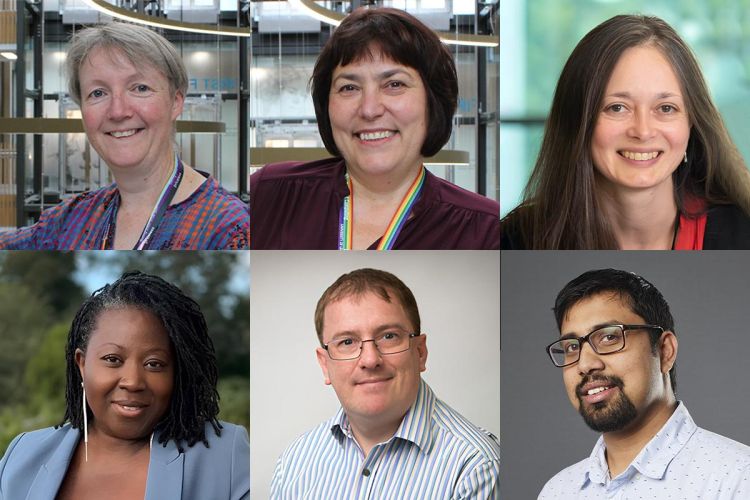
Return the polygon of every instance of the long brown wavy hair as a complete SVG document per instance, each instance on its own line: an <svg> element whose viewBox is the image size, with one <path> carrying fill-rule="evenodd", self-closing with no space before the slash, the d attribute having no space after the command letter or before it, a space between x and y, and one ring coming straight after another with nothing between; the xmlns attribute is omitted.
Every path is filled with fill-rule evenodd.
<svg viewBox="0 0 750 500"><path fill-rule="evenodd" d="M690 124L690 136L687 149L688 164L682 163L673 174L675 200L680 214L693 215L685 212L683 200L690 195L705 199L710 204L734 204L750 215L750 172L731 138L711 98L698 63L690 49L674 30L660 18L634 15L618 15L604 22L592 30L579 42L564 66L557 85L538 158L525 190L523 202L503 219L503 230L511 231L526 249L617 249L617 242L598 200L597 177L591 154L591 142L606 87L616 64L627 49L643 45L657 48L670 63L680 83Z"/></svg>

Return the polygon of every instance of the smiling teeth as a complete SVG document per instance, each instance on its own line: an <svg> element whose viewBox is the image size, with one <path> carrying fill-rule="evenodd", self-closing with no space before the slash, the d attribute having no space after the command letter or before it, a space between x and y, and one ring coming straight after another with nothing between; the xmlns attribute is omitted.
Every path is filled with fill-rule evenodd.
<svg viewBox="0 0 750 500"><path fill-rule="evenodd" d="M587 393L588 396L593 395L604 391L610 388L608 387L596 387L598 388L590 389Z"/></svg>
<svg viewBox="0 0 750 500"><path fill-rule="evenodd" d="M136 132L135 128L134 130L122 131L114 131L110 133L113 136L117 138L133 136Z"/></svg>
<svg viewBox="0 0 750 500"><path fill-rule="evenodd" d="M391 131L382 131L380 132L360 133L359 136L361 140L375 140L387 138L395 134Z"/></svg>
<svg viewBox="0 0 750 500"><path fill-rule="evenodd" d="M643 153L626 151L622 151L621 154L628 159L632 160L641 161L650 160L655 158L660 154L657 151L653 152Z"/></svg>

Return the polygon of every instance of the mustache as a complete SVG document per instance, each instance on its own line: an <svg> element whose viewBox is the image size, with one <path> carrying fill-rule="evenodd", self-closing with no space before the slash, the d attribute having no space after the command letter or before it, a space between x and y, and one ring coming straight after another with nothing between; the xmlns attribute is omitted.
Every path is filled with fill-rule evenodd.
<svg viewBox="0 0 750 500"><path fill-rule="evenodd" d="M576 387L576 396L580 399L583 394L583 387L587 384L594 382L600 382L604 383L609 386L616 387L622 389L624 385L623 381L620 377L613 375L609 376L599 375L585 375Z"/></svg>

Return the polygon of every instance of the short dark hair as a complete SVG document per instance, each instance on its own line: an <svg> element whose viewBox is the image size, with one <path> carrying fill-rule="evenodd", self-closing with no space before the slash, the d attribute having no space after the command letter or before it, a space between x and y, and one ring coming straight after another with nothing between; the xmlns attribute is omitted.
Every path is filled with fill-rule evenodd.
<svg viewBox="0 0 750 500"><path fill-rule="evenodd" d="M668 304L659 290L652 284L642 277L634 273L610 268L589 271L582 274L568 283L558 294L553 308L558 328L561 329L562 323L569 310L582 300L604 293L613 293L623 300L633 312L642 318L648 324L660 326L666 331L671 331L676 335L674 327L674 320ZM649 331L652 352L656 353L659 340L662 332L656 331ZM676 372L674 364L669 373L672 390L676 393Z"/></svg>
<svg viewBox="0 0 750 500"><path fill-rule="evenodd" d="M340 276L333 284L329 286L320 298L316 307L314 319L319 342L323 345L324 312L327 306L332 303L351 296L361 296L368 292L375 294L388 303L395 298L402 306L415 331L409 333L421 333L421 323L416 299L410 289L398 278L394 275L385 271L368 268L362 268Z"/></svg>
<svg viewBox="0 0 750 500"><path fill-rule="evenodd" d="M96 291L86 300L77 313L70 328L66 349L66 411L61 425L69 420L73 428L81 429L83 425L82 404L82 379L75 360L76 348L85 351L99 315L106 310L133 307L153 313L163 324L175 353L174 385L168 411L155 428L160 431L159 442L165 445L170 440L174 440L181 453L183 440L191 447L200 440L208 447L208 442L205 435L205 424L210 422L218 436L222 427L216 417L219 411L218 401L219 397L216 387L218 377L214 347L199 305L175 286L158 277L135 271L125 273L116 281ZM89 418L93 418L90 408L87 408Z"/></svg>
<svg viewBox="0 0 750 500"><path fill-rule="evenodd" d="M346 17L324 46L315 64L310 82L311 91L320 135L328 151L335 156L341 156L334 140L328 111L330 90L333 72L338 65L346 65L354 61L373 58L374 53L378 52L398 63L413 68L419 73L427 94L428 120L425 142L421 146L421 154L426 157L435 155L449 139L452 131L452 118L457 106L458 78L452 54L433 31L413 16L399 9L387 8L377 8L371 9L359 8Z"/></svg>

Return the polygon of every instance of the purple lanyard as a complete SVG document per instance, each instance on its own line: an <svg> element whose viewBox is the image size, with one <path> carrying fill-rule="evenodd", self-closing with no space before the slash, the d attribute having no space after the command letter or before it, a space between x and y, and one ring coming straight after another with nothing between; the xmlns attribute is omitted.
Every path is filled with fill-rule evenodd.
<svg viewBox="0 0 750 500"><path fill-rule="evenodd" d="M175 165L169 180L165 185L143 230L134 248L136 250L143 250L147 248L166 211L174 197L184 175L184 166L179 158L175 153ZM101 249L110 249L114 241L115 224L120 197L119 191L115 194L115 198L107 210L105 215L106 219L105 234Z"/></svg>

